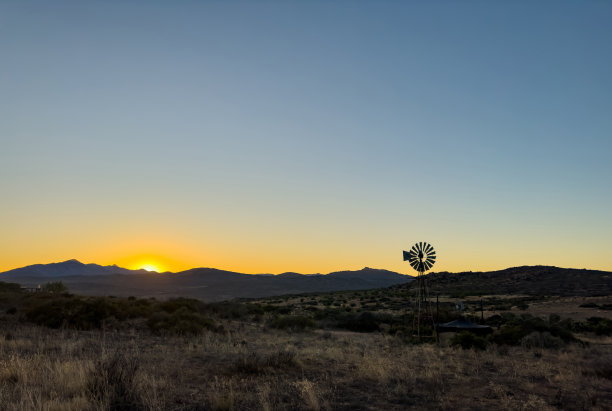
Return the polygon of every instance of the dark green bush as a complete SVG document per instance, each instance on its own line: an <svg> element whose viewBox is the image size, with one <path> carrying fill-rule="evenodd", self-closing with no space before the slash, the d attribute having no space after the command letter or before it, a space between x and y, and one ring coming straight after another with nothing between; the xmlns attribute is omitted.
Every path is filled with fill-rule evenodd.
<svg viewBox="0 0 612 411"><path fill-rule="evenodd" d="M139 366L137 358L133 356L129 356L118 350L113 355L108 357L97 360L90 376L87 382L87 389L90 397L100 405L105 404L112 410L136 410L145 409L137 395L137 387L136 376Z"/></svg>
<svg viewBox="0 0 612 411"><path fill-rule="evenodd" d="M378 318L372 313L367 311L355 315L346 315L338 324L339 327L347 329L352 331L363 332L371 332L380 330Z"/></svg>
<svg viewBox="0 0 612 411"><path fill-rule="evenodd" d="M548 321L527 314L523 314L519 317L513 316L505 316L502 314L503 319L508 319L502 326L500 331L492 336L492 341L498 344L515 345L520 344L523 338L535 332L543 333L546 332L555 337L559 338L565 343L575 342L579 341L573 335L570 329L564 328L564 322L560 321L551 325Z"/></svg>
<svg viewBox="0 0 612 411"><path fill-rule="evenodd" d="M462 331L453 336L450 342L450 346L459 346L464 349L470 349L472 348L482 350L486 349L487 341L485 338L466 331Z"/></svg>
<svg viewBox="0 0 612 411"><path fill-rule="evenodd" d="M598 335L605 335L607 336L612 334L612 320L600 317L591 317L587 319L586 323L579 323L575 324L575 329L580 332L593 332Z"/></svg>
<svg viewBox="0 0 612 411"><path fill-rule="evenodd" d="M159 304L159 308L164 311L168 313L172 313L181 309L186 310L190 312L199 312L205 308L205 304L198 300L189 298L175 298L163 302Z"/></svg>
<svg viewBox="0 0 612 411"><path fill-rule="evenodd" d="M269 324L272 328L283 329L298 330L302 330L311 328L315 328L318 324L311 318L306 316L294 315L279 315L272 318Z"/></svg>
<svg viewBox="0 0 612 411"><path fill-rule="evenodd" d="M146 323L152 331L160 334L195 335L199 334L206 330L214 331L216 332L221 331L221 327L218 327L212 319L195 312L190 311L187 307L183 306L171 313L164 311L159 311L152 314Z"/></svg>
<svg viewBox="0 0 612 411"><path fill-rule="evenodd" d="M4 282L0 281L0 292L5 293L21 293L21 285L17 283L12 283Z"/></svg>
<svg viewBox="0 0 612 411"><path fill-rule="evenodd" d="M26 319L37 324L47 326L51 328L58 328L62 326L67 326L79 329L92 329L101 327L104 321L112 317L117 318L118 312L116 308L104 298L99 297L88 299L83 299L71 297L54 300L34 306L26 311Z"/></svg>
<svg viewBox="0 0 612 411"><path fill-rule="evenodd" d="M521 339L521 345L527 348L538 348L559 349L565 346L566 344L562 338L553 335L547 331L541 332L535 331Z"/></svg>
<svg viewBox="0 0 612 411"><path fill-rule="evenodd" d="M263 355L256 352L251 352L238 356L233 365L233 371L246 374L263 374L273 372L278 369L285 370L298 369L302 367L301 363L296 357L296 351L290 350L281 350L267 355Z"/></svg>
<svg viewBox="0 0 612 411"><path fill-rule="evenodd" d="M41 287L44 292L55 293L63 293L68 291L68 288L64 285L62 281L58 281L54 282L49 282L45 284Z"/></svg>

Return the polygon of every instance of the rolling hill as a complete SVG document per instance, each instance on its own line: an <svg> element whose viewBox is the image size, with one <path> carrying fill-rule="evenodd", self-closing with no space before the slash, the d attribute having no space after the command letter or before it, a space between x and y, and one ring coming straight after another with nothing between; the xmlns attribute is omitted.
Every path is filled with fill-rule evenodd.
<svg viewBox="0 0 612 411"><path fill-rule="evenodd" d="M509 294L575 296L593 296L612 295L612 272L582 269L561 268L550 266L520 266L497 271L483 272L471 272L451 273L447 272L433 273L427 275L428 285L432 294L460 295Z"/></svg>

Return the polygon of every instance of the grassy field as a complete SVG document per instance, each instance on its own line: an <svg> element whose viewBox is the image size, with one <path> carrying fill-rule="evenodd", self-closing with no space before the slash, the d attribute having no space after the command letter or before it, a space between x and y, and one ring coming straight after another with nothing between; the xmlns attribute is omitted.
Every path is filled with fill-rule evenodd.
<svg viewBox="0 0 612 411"><path fill-rule="evenodd" d="M526 296L482 297L485 318L502 317L493 335L468 350L461 348L461 338L446 338L446 345L414 343L410 334L411 313L401 296L382 290L282 297L229 303L207 304L192 300L157 301L153 300L82 297L59 293L27 294L5 290L0 296L0 410L52 410L115 409L158 410L301 409L310 410L343 409L612 409L612 342L605 318L595 321L582 317L573 319L541 309L548 300ZM468 312L456 313L449 308L455 302L444 296L441 309L446 318L478 313L479 304L468 304ZM606 315L607 299L567 302ZM497 310L502 304L510 305L507 312ZM565 300L550 299L554 307Z"/></svg>

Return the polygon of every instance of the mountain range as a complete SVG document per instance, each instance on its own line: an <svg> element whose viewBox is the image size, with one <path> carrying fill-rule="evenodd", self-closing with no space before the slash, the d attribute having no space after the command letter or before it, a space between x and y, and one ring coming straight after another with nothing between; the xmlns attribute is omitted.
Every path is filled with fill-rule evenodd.
<svg viewBox="0 0 612 411"><path fill-rule="evenodd" d="M392 286L399 287L413 287L413 277L386 270L367 268L354 271L340 271L327 274L301 274L290 272L276 275L268 274L245 274L211 268L196 268L175 273L154 273L143 270L131 270L112 265L83 264L75 259L58 263L32 265L0 273L0 281L16 282L27 287L32 287L52 281L62 281L74 293L86 295L106 295L168 298L181 296L197 298L207 301L219 301L237 298L254 298L290 294L383 288ZM451 273L445 272L427 274L430 293L447 295L510 294L576 296L612 295L612 272L582 269L575 269L546 266L521 266L496 271Z"/></svg>
<svg viewBox="0 0 612 411"><path fill-rule="evenodd" d="M175 273L170 272L160 273L149 272L145 270L131 270L112 265L83 264L76 259L57 263L32 265L0 273L0 281L13 281L27 287L33 287L51 281L62 281L72 292L87 295L111 295L167 298L181 296L198 298L208 301L218 301L236 298L266 297L276 295L380 288L410 282L414 277L385 270L366 268L355 271L342 271L325 274L301 274L290 272L277 275L265 274L246 274L209 268L196 268Z"/></svg>

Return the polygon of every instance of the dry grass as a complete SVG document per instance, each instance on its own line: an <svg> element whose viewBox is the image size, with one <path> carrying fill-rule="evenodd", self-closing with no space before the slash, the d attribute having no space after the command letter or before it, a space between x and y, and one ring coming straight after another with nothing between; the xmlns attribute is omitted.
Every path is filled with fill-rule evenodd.
<svg viewBox="0 0 612 411"><path fill-rule="evenodd" d="M587 347L576 346L564 351L530 350L519 347L491 347L484 351L466 351L429 345L405 345L400 339L380 334L336 333L313 332L297 333L266 329L260 325L228 322L226 335L207 333L197 337L160 337L132 332L110 333L51 330L32 326L11 324L10 335L6 323L0 331L0 410L64 410L139 409L143 410L252 409L274 410L281 409L325 410L330 409L509 409L542 410L559 408L576 409L612 409L612 347L593 344Z"/></svg>

